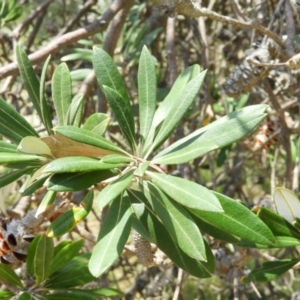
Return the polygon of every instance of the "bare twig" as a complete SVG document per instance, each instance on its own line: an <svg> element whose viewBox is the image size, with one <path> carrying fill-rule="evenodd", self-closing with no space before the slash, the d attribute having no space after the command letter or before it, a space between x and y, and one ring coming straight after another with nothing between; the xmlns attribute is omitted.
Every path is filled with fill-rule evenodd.
<svg viewBox="0 0 300 300"><path fill-rule="evenodd" d="M47 58L49 54L53 54L64 48L68 45L73 43L79 40L79 39L83 39L100 32L104 31L107 27L110 21L111 21L118 11L122 9L127 2L124 0L115 0L111 5L101 17L85 27L66 34L53 40L50 44L34 53L28 56L32 64L37 64L41 62ZM4 67L0 68L0 80L8 76L18 74L18 67L16 62L9 64Z"/></svg>

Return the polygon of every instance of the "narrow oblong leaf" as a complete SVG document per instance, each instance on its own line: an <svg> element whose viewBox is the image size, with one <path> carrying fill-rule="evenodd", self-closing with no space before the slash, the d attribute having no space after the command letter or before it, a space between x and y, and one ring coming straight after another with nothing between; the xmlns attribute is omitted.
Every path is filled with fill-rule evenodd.
<svg viewBox="0 0 300 300"><path fill-rule="evenodd" d="M61 63L55 70L52 79L52 96L54 104L58 119L58 125L67 125L67 113L69 109L71 103L72 91L72 85L70 73L66 63Z"/></svg>
<svg viewBox="0 0 300 300"><path fill-rule="evenodd" d="M153 172L147 172L145 173L151 177L153 183L169 196L176 201L186 207L193 208L199 210L211 211L218 212L223 212L222 206L221 206L217 197L210 191L206 188L196 183L180 178L169 175L155 173Z"/></svg>
<svg viewBox="0 0 300 300"><path fill-rule="evenodd" d="M204 71L199 74L189 82L181 93L172 104L172 106L161 125L151 147L149 151L150 152L158 147L169 137L172 132L176 127L194 100L197 95L204 80L206 72Z"/></svg>
<svg viewBox="0 0 300 300"><path fill-rule="evenodd" d="M156 102L156 77L154 60L148 50L146 46L144 46L141 54L139 62L138 77L138 87L139 103L140 137L142 143L144 143L151 128L155 110Z"/></svg>
<svg viewBox="0 0 300 300"><path fill-rule="evenodd" d="M102 181L115 175L115 173L111 170L105 170L101 171L84 172L68 173L63 173L55 174L51 176L47 183L47 188L53 191L61 192L66 191L78 191L86 189L97 183Z"/></svg>
<svg viewBox="0 0 300 300"><path fill-rule="evenodd" d="M67 157L59 158L48 163L44 169L43 173L62 173L73 172L71 173L78 172L87 172L101 170L105 170L124 166L124 163L115 164L105 163L96 159L91 158L83 156L73 156Z"/></svg>
<svg viewBox="0 0 300 300"><path fill-rule="evenodd" d="M23 285L17 274L8 266L4 264L0 264L0 277L1 281L5 282L14 286L21 287L22 289Z"/></svg>
<svg viewBox="0 0 300 300"><path fill-rule="evenodd" d="M44 158L40 156L34 155L23 154L19 152L20 153L5 152L1 152L0 155L0 164L16 163L23 162L32 162L30 161L39 162L45 162L48 161Z"/></svg>
<svg viewBox="0 0 300 300"><path fill-rule="evenodd" d="M112 109L116 115L118 122L124 136L125 136L131 147L134 150L135 146L134 123L130 122L133 120L129 117L131 112L132 114L131 106L124 106L123 101L122 96L113 89L107 86L103 85L103 91Z"/></svg>
<svg viewBox="0 0 300 300"><path fill-rule="evenodd" d="M82 128L96 133L100 135L103 135L106 131L110 121L110 119L108 115L103 113L95 113L88 117L84 124Z"/></svg>
<svg viewBox="0 0 300 300"><path fill-rule="evenodd" d="M80 240L75 242L71 242L67 244L60 248L58 252L54 253L54 256L52 262L51 261L50 275L60 269L64 266L76 256L82 247L83 245L84 240L82 239Z"/></svg>
<svg viewBox="0 0 300 300"><path fill-rule="evenodd" d="M196 277L200 278L204 278L211 277L215 269L215 264L214 257L208 245L205 242L206 248L206 252L207 262L202 262L193 258L189 257L184 251L182 251L166 229L164 225L154 216L149 213L144 204L140 203L132 204L135 214L136 218L136 222L133 222L134 229L138 232L146 239L149 235L151 238L149 242L155 243L176 265L186 271L190 274ZM133 193L130 192L130 198L138 200L140 202L138 199L141 193L137 193L133 191ZM149 233L145 236L143 236L143 232L145 231ZM143 230L139 229L143 228Z"/></svg>
<svg viewBox="0 0 300 300"><path fill-rule="evenodd" d="M101 210L124 191L130 184L132 180L133 176L133 170L128 172L127 172L122 175L105 187L99 194L96 199L96 201L98 204Z"/></svg>
<svg viewBox="0 0 300 300"><path fill-rule="evenodd" d="M57 271L48 277L50 278L45 282L45 287L52 289L65 289L78 286L83 285L96 279L90 274L88 267L88 263L90 256L90 252L82 255L74 257L73 259L62 268Z"/></svg>
<svg viewBox="0 0 300 300"><path fill-rule="evenodd" d="M94 248L91 258L89 262L89 270L95 277L99 276L109 269L121 254L129 236L131 227L131 215L132 213L129 198L126 194L114 200L108 211L105 219L100 231L97 244Z"/></svg>
<svg viewBox="0 0 300 300"><path fill-rule="evenodd" d="M46 235L42 234L43 235L36 236L29 246L28 254L27 259L27 263L26 265L28 274L36 278L37 285L43 281L48 277L50 270L51 262L53 257L54 247L53 240L47 237Z"/></svg>
<svg viewBox="0 0 300 300"><path fill-rule="evenodd" d="M68 138L78 142L90 145L101 148L102 149L108 150L112 152L118 153L122 153L126 154L126 152L118 147L114 144L108 140L101 136L93 132L79 128L71 126L58 126L60 127L56 127L54 131Z"/></svg>
<svg viewBox="0 0 300 300"><path fill-rule="evenodd" d="M51 207L54 202L56 198L56 195L57 193L53 191L47 191L47 192L43 199L39 205L35 215L35 217L39 217L38 216L46 211Z"/></svg>
<svg viewBox="0 0 300 300"><path fill-rule="evenodd" d="M104 156L101 160L102 163L112 164L129 163L134 162L134 158L131 157L118 154L112 154Z"/></svg>
<svg viewBox="0 0 300 300"><path fill-rule="evenodd" d="M13 144L11 144L7 142L1 141L0 139L0 152L7 152L18 153L17 146Z"/></svg>
<svg viewBox="0 0 300 300"><path fill-rule="evenodd" d="M66 212L59 217L53 222L51 224L48 228L45 234L49 237L57 237L62 235L70 231L75 225L86 217L89 213L92 207L93 199L93 190L90 190L88 193L81 202L80 206L71 209Z"/></svg>
<svg viewBox="0 0 300 300"><path fill-rule="evenodd" d="M133 113L131 108L130 101L123 79L118 71L116 66L111 57L105 51L98 47L93 47L93 63L94 69L98 82L104 93L107 98L107 100L111 106L123 132L128 140L132 148L135 148L134 133L134 122ZM106 86L105 92L104 90L103 86ZM124 112L126 112L125 116L126 120L124 117Z"/></svg>
<svg viewBox="0 0 300 300"><path fill-rule="evenodd" d="M48 300L77 300L75 299L82 300L95 300L95 296L88 293L83 290L78 290L72 291L68 290L64 290L64 291L55 292L54 294L45 296L43 299Z"/></svg>
<svg viewBox="0 0 300 300"><path fill-rule="evenodd" d="M41 120L43 120L42 112L41 110L39 94L40 92L40 84L38 79L34 71L31 63L28 57L23 48L20 44L17 44L16 51L17 60L20 73L26 89L33 104Z"/></svg>
<svg viewBox="0 0 300 300"><path fill-rule="evenodd" d="M274 245L275 239L271 231L262 220L261 220L252 212L248 208L234 200L219 193L213 192L220 202L225 213L219 213L211 211L206 211L191 209L189 209L192 213L219 228L229 233L253 242L268 245Z"/></svg>
<svg viewBox="0 0 300 300"><path fill-rule="evenodd" d="M299 259L283 259L285 260L275 261L271 261L263 263L261 267L255 270L252 270L246 277L242 278L242 282L245 283L250 283L251 281L264 282L270 281L275 279L279 277L281 275L286 272L299 262Z"/></svg>
<svg viewBox="0 0 300 300"><path fill-rule="evenodd" d="M149 133L146 139L143 154L147 152L152 145L153 140L155 135L155 129L158 127L168 114L172 106L172 102L179 96L186 85L190 80L199 74L200 70L200 65L194 65L185 69L178 77L173 85L171 90L164 100L157 109L154 116L152 125Z"/></svg>
<svg viewBox="0 0 300 300"><path fill-rule="evenodd" d="M223 147L240 139L252 131L264 119L266 115L264 112L268 106L265 105L256 105L250 109L244 109L234 112L230 116L226 116L199 130L178 141L155 156L152 161L153 163L174 164L187 162L205 154L210 151Z"/></svg>
<svg viewBox="0 0 300 300"><path fill-rule="evenodd" d="M78 127L80 126L82 118L83 108L83 103L84 95L82 94L78 94L73 98L68 110L66 120L67 118L67 122L66 125L72 125Z"/></svg>
<svg viewBox="0 0 300 300"><path fill-rule="evenodd" d="M31 168L23 168L18 170L16 170L8 173L4 173L1 177L0 175L0 188L1 188L15 181L23 175L29 173L33 169Z"/></svg>
<svg viewBox="0 0 300 300"><path fill-rule="evenodd" d="M144 182L143 186L145 194L148 200L152 204L153 209L167 229L171 235L173 239L184 252L191 257L201 261L206 261L206 253L203 239L199 229L192 218L183 207L175 202L174 203L160 190L153 184Z"/></svg>
<svg viewBox="0 0 300 300"><path fill-rule="evenodd" d="M39 93L39 97L40 105L41 109L42 121L49 135L53 134L52 133L52 124L50 111L45 96L45 84L47 76L47 70L51 57L51 55L49 55L45 62L42 70L40 86Z"/></svg>
<svg viewBox="0 0 300 300"><path fill-rule="evenodd" d="M28 122L14 109L4 100L0 96L0 133L10 140L15 143L19 143L24 137L29 136L38 136L38 134Z"/></svg>

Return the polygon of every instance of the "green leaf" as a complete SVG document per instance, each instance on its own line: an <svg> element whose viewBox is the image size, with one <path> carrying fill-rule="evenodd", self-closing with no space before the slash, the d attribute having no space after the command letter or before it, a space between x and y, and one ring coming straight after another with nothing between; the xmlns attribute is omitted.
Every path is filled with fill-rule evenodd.
<svg viewBox="0 0 300 300"><path fill-rule="evenodd" d="M56 198L57 193L53 191L47 191L47 192L43 199L39 205L37 210L35 216L38 216L46 211L54 202Z"/></svg>
<svg viewBox="0 0 300 300"><path fill-rule="evenodd" d="M52 95L54 104L58 119L58 125L67 125L67 113L71 104L72 90L72 85L70 73L66 63L61 63L55 70L52 79Z"/></svg>
<svg viewBox="0 0 300 300"><path fill-rule="evenodd" d="M0 188L1 188L15 181L21 177L22 175L27 174L33 169L29 167L30 168L23 168L19 170L11 171L13 172L5 173L4 175L0 176Z"/></svg>
<svg viewBox="0 0 300 300"><path fill-rule="evenodd" d="M219 120L207 126L202 129L195 132L175 143L161 152L153 158L152 163L159 164L173 164L184 163L203 155L210 151L223 147L240 139L250 132L264 119L266 115L264 112L267 107L266 105L256 105L250 109L244 109L233 113L226 117L221 121Z"/></svg>
<svg viewBox="0 0 300 300"><path fill-rule="evenodd" d="M123 102L124 102L122 96L113 89L107 86L103 85L102 89L110 105L116 116L118 122L123 134L126 138L130 145L132 149L135 149L135 142L134 127L134 123L130 122L133 120L129 117L131 113L132 115L132 110L130 106L125 106Z"/></svg>
<svg viewBox="0 0 300 300"><path fill-rule="evenodd" d="M56 248L55 250L53 259L51 263L50 274L49 272L50 275L60 269L64 266L76 256L82 247L83 245L84 240L82 238L81 240L74 242L67 243L56 252Z"/></svg>
<svg viewBox="0 0 300 300"><path fill-rule="evenodd" d="M40 88L39 93L39 98L42 116L42 121L48 133L48 135L52 135L52 124L50 111L48 105L46 101L45 94L45 84L47 76L47 70L50 60L51 57L50 54L44 64L41 76Z"/></svg>
<svg viewBox="0 0 300 300"><path fill-rule="evenodd" d="M273 244L271 245L261 244L248 241L249 240L242 239L237 245L242 247L253 248L265 249L276 248L285 248L292 247L300 245L300 240L293 237L277 236L275 236L275 240Z"/></svg>
<svg viewBox="0 0 300 300"><path fill-rule="evenodd" d="M83 190L92 186L93 185L113 176L115 174L110 170L106 170L102 171L83 172L75 173L65 173L55 174L51 176L47 184L47 188L53 191L61 192L66 191L78 191Z"/></svg>
<svg viewBox="0 0 300 300"><path fill-rule="evenodd" d="M0 276L1 282L3 281L9 284L19 287L23 288L23 285L18 276L10 267L4 264L0 264Z"/></svg>
<svg viewBox="0 0 300 300"><path fill-rule="evenodd" d="M62 268L52 274L46 282L44 287L51 289L66 289L70 287L80 286L95 280L95 277L90 274L88 267L88 262L90 257L90 253L86 253L86 254L74 257L73 259Z"/></svg>
<svg viewBox="0 0 300 300"><path fill-rule="evenodd" d="M154 60L148 50L146 46L144 46L141 55L139 63L138 76L138 85L139 105L140 135L142 143L144 143L151 128L155 110L156 102L156 77Z"/></svg>
<svg viewBox="0 0 300 300"><path fill-rule="evenodd" d="M0 139L0 152L4 152L19 153L18 149L17 151L17 146L13 144L11 144L7 142L1 141Z"/></svg>
<svg viewBox="0 0 300 300"><path fill-rule="evenodd" d="M72 125L78 127L80 126L82 118L83 110L83 102L84 96L83 94L79 94L75 96L74 97L67 113L67 124L65 125Z"/></svg>
<svg viewBox="0 0 300 300"><path fill-rule="evenodd" d="M89 262L89 269L92 274L96 277L98 277L110 268L120 255L121 254L129 236L131 227L131 208L129 199L128 195L123 195L113 201L108 211L100 231L97 244L94 248L91 258Z"/></svg>
<svg viewBox="0 0 300 300"><path fill-rule="evenodd" d="M189 256L198 260L202 261L206 261L206 254L205 247L202 236L197 226L192 218L183 207L175 202L174 203L160 190L154 185L150 183L144 182L143 186L144 188L144 192L154 211L158 216L174 240L183 251Z"/></svg>
<svg viewBox="0 0 300 300"><path fill-rule="evenodd" d="M80 206L72 208L60 216L53 222L51 224L48 228L45 234L49 237L57 237L62 235L72 230L77 223L86 218L86 217L89 213L92 207L93 199L93 189L92 191L91 189L81 202Z"/></svg>
<svg viewBox="0 0 300 300"><path fill-rule="evenodd" d="M23 293L19 296L18 296L17 300L32 300L33 299L30 293L29 292L25 292Z"/></svg>
<svg viewBox="0 0 300 300"><path fill-rule="evenodd" d="M218 199L211 191L204 187L198 184L181 178L168 175L151 172L146 172L146 174L150 176L154 184L169 196L176 201L186 207L193 208L199 210L211 211L216 212L222 212L223 210L220 204Z"/></svg>
<svg viewBox="0 0 300 300"><path fill-rule="evenodd" d="M23 154L19 152L20 153L5 152L1 152L0 155L0 164L16 163L23 162L32 162L30 161L39 162L46 161L46 159L40 156L34 155Z"/></svg>
<svg viewBox="0 0 300 300"><path fill-rule="evenodd" d="M14 20L18 18L22 15L23 11L23 8L20 6L15 7L14 9L10 10L8 14L7 14L3 20L6 22L9 22Z"/></svg>
<svg viewBox="0 0 300 300"><path fill-rule="evenodd" d="M149 166L150 162L146 161L148 162L140 163L134 173L134 175L140 177L144 176L145 173Z"/></svg>
<svg viewBox="0 0 300 300"><path fill-rule="evenodd" d="M154 115L152 126L146 140L144 149L143 154L147 153L147 152L152 145L155 134L156 129L166 117L170 112L173 106L174 99L177 99L178 97L183 91L189 81L200 73L200 69L199 65L194 65L189 67L182 72L178 77L173 85L171 90L167 96L157 109Z"/></svg>
<svg viewBox="0 0 300 300"><path fill-rule="evenodd" d="M108 115L103 113L95 113L91 115L90 115L85 122L82 128L96 133L100 135L103 135L106 131L110 121L110 119Z"/></svg>
<svg viewBox="0 0 300 300"><path fill-rule="evenodd" d="M245 283L250 283L251 281L264 282L274 280L284 273L286 272L299 262L299 259L283 259L285 260L276 261L272 261L263 263L261 267L255 270L252 270L246 277L242 278L242 282Z"/></svg>
<svg viewBox="0 0 300 300"><path fill-rule="evenodd" d="M71 126L59 126L54 129L54 131L68 138L78 142L83 143L104 149L114 152L128 154L123 150L121 149L111 142L103 137L93 132L83 129Z"/></svg>
<svg viewBox="0 0 300 300"><path fill-rule="evenodd" d="M125 173L113 181L102 190L97 197L96 200L101 210L124 191L130 184L132 180L133 174L133 170L132 170Z"/></svg>
<svg viewBox="0 0 300 300"><path fill-rule="evenodd" d="M214 192L214 193L220 202L224 210L224 213L219 213L210 211L206 211L191 209L189 210L193 213L198 217L202 218L205 221L212 224L216 227L229 233L253 242L268 245L273 245L275 241L273 234L263 221L260 220L256 215L243 205L236 201L230 198L218 193Z"/></svg>
<svg viewBox="0 0 300 300"><path fill-rule="evenodd" d="M44 298L42 299L49 300L77 300L75 299L82 300L94 300L96 299L94 295L92 295L84 290L78 290L70 291L69 289L67 290L66 290L55 292L51 295L48 295Z"/></svg>
<svg viewBox="0 0 300 300"><path fill-rule="evenodd" d="M46 173L63 173L72 172L70 173L79 172L87 172L101 170L106 170L120 167L124 166L124 163L114 164L104 163L96 159L91 158L83 156L72 156L70 157L65 157L56 159L47 164L43 172Z"/></svg>
<svg viewBox="0 0 300 300"><path fill-rule="evenodd" d="M102 163L112 164L129 163L134 162L134 158L118 154L112 154L104 156L101 160Z"/></svg>
<svg viewBox="0 0 300 300"><path fill-rule="evenodd" d="M206 71L199 74L188 83L185 88L177 98L172 102L172 106L170 110L166 116L158 132L148 153L160 146L170 135L176 127L192 103L197 95L200 89L206 75Z"/></svg>
<svg viewBox="0 0 300 300"><path fill-rule="evenodd" d="M29 136L38 136L38 134L28 122L14 109L0 97L0 133L10 140L15 143L19 143L24 137Z"/></svg>
<svg viewBox="0 0 300 300"><path fill-rule="evenodd" d="M193 258L192 258L182 251L161 222L159 222L157 218L149 213L144 204L138 204L134 203L132 206L135 212L137 222L133 222L134 228L137 231L143 236L143 231L146 231L151 236L151 240L149 242L155 243L176 265L184 270L193 276L200 278L206 278L211 277L215 270L215 266L214 257L208 245L205 243L206 248L206 252L207 262L202 262ZM144 194L142 194L135 191L130 191L130 197L139 201L139 197ZM138 223L141 226L134 226ZM148 238L145 235L144 238ZM139 229L143 228L143 230Z"/></svg>
<svg viewBox="0 0 300 300"><path fill-rule="evenodd" d="M98 82L104 93L115 115L122 130L129 142L132 148L135 148L134 133L134 120L129 98L123 79L118 71L116 66L111 57L103 50L97 47L93 47L93 64L95 72ZM106 86L106 89L103 87Z"/></svg>
<svg viewBox="0 0 300 300"><path fill-rule="evenodd" d="M26 185L23 186L20 191L21 191L23 196L29 196L36 192L37 190L38 189L43 186L43 185L49 176L45 176L36 180L28 186Z"/></svg>
<svg viewBox="0 0 300 300"><path fill-rule="evenodd" d="M4 291L0 290L0 299L5 300L9 300L13 299L14 293L6 291Z"/></svg>
<svg viewBox="0 0 300 300"><path fill-rule="evenodd" d="M26 89L33 104L41 120L43 120L42 112L41 110L39 94L40 94L40 84L38 79L34 71L31 63L28 57L23 48L20 44L17 44L16 51L17 60L20 73Z"/></svg>
<svg viewBox="0 0 300 300"><path fill-rule="evenodd" d="M50 271L51 262L53 257L53 253L54 249L53 240L47 237L46 235L42 234L43 235L36 236L29 246L28 254L26 264L28 274L36 278L36 283L39 284L45 280L48 276Z"/></svg>
<svg viewBox="0 0 300 300"><path fill-rule="evenodd" d="M283 236L292 237L300 240L300 232L290 223L284 218L281 216L270 210L266 208L262 207L263 208L260 208L257 215L269 228L275 236Z"/></svg>

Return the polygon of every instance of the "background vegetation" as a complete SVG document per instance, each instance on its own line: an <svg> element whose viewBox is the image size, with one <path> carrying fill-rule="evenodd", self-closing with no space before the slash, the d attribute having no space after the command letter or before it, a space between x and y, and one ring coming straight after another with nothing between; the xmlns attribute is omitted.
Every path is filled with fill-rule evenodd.
<svg viewBox="0 0 300 300"><path fill-rule="evenodd" d="M161 147L164 148L183 137L233 111L254 104L269 104L268 115L256 132L240 141L196 159L190 163L163 166L167 172L200 184L208 188L240 201L248 208L258 205L272 208L272 197L276 186L284 186L297 193L299 189L299 117L298 58L295 56L298 52L300 10L294 1L251 0L229 1L198 1L201 8L207 8L215 14L202 10L202 15L195 17L189 13L183 15L178 7L172 10L169 5L173 1L155 1L156 6L149 1L100 1L55 0L37 1L2 1L0 17L0 96L15 108L39 132L44 130L18 72L15 56L18 41L22 45L30 58L37 76L41 76L44 62L50 53L51 58L45 79L45 89L46 99L54 114L51 83L54 71L61 62L66 62L71 72L73 94L84 93L83 121L94 112L107 113L111 120L106 136L124 150L128 150L112 111L96 81L92 63L92 46L97 45L112 56L124 80L132 102L134 117L138 119L138 88L137 83L139 60L144 44L155 58L156 76L158 84L157 101L162 101L181 72L191 65L199 64L207 73L200 92L194 103L183 117L177 129ZM247 275L249 271L260 266L263 262L300 256L295 248L264 250L241 248L206 236L216 258L217 266L216 276L208 279L197 279L171 265L157 266L148 269L139 264L130 239L121 257L110 270L88 286L120 289L128 299L297 299L299 287L298 269L291 269L281 277L266 284L255 283L245 284L240 282L240 278ZM43 186L32 195L24 196L19 192L25 180L21 179L1 189L1 206L6 208L8 216L12 218L24 217L31 207L37 207L47 192ZM87 218L60 240L71 239L77 242L80 236L85 239L82 252L92 252L98 232L99 212L96 205ZM82 198L80 192L70 193L64 192L59 197L75 202ZM259 51L264 44L269 52L267 57ZM248 56L252 59L252 64L244 58ZM260 63L277 65L272 67ZM261 28L269 28L265 33ZM185 3L190 1L175 1Z"/></svg>

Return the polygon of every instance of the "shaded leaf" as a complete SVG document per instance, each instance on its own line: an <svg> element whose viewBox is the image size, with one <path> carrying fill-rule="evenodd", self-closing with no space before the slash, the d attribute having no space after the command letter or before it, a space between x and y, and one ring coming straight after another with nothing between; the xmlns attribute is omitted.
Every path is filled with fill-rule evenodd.
<svg viewBox="0 0 300 300"><path fill-rule="evenodd" d="M29 136L38 136L38 134L28 122L14 109L0 97L0 133L10 140L15 143L19 143L24 137Z"/></svg>
<svg viewBox="0 0 300 300"><path fill-rule="evenodd" d="M61 63L55 70L52 79L52 97L57 115L58 119L58 125L67 125L67 113L71 104L72 90L72 85L70 73L66 63Z"/></svg>
<svg viewBox="0 0 300 300"><path fill-rule="evenodd" d="M0 264L0 275L1 283L2 281L15 286L20 287L21 287L22 289L23 285L18 276L10 267L4 264Z"/></svg>
<svg viewBox="0 0 300 300"><path fill-rule="evenodd" d="M51 224L48 228L45 234L49 237L57 237L62 235L72 230L76 224L85 218L86 218L92 207L93 199L93 189L92 191L91 189L81 202L80 206L72 208L60 216L53 222Z"/></svg>
<svg viewBox="0 0 300 300"><path fill-rule="evenodd" d="M43 198L43 199L39 205L35 215L35 217L37 217L41 214L42 214L50 208L54 202L56 198L57 193L53 191L47 191L46 195Z"/></svg>
<svg viewBox="0 0 300 300"><path fill-rule="evenodd" d="M33 168L22 168L22 169L4 173L2 174L4 175L0 176L0 188L1 188L15 181L19 178L25 174L29 174L32 169Z"/></svg>
<svg viewBox="0 0 300 300"><path fill-rule="evenodd" d="M101 275L110 268L120 255L127 241L128 237L130 233L131 225L131 208L129 198L126 194L114 200L108 211L100 231L97 243L93 250L91 258L89 262L89 269L92 274L96 277Z"/></svg>
<svg viewBox="0 0 300 300"><path fill-rule="evenodd" d="M252 270L246 277L242 278L242 282L245 283L250 283L251 281L264 282L270 281L275 279L279 277L281 275L286 272L299 262L299 259L284 259L286 260L275 261L271 261L263 263L261 267L255 270Z"/></svg>
<svg viewBox="0 0 300 300"><path fill-rule="evenodd" d="M190 181L180 178L168 175L151 172L145 172L152 178L152 182L164 192L173 199L184 206L195 209L200 210L219 212L223 211L222 207L219 202L218 198L210 191L206 188L200 185Z"/></svg>
<svg viewBox="0 0 300 300"><path fill-rule="evenodd" d="M111 170L105 170L103 171L82 172L76 173L63 173L55 174L51 176L47 184L48 189L59 192L66 191L78 191L83 190L92 186L92 185L100 182L115 175Z"/></svg>
<svg viewBox="0 0 300 300"><path fill-rule="evenodd" d="M78 127L80 126L82 118L83 110L83 103L84 95L82 94L77 94L72 100L71 104L67 113L67 118L66 116L67 121L67 125L72 125Z"/></svg>

